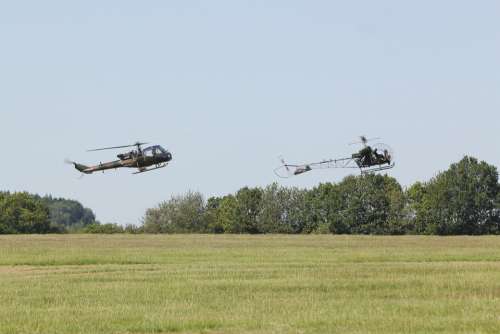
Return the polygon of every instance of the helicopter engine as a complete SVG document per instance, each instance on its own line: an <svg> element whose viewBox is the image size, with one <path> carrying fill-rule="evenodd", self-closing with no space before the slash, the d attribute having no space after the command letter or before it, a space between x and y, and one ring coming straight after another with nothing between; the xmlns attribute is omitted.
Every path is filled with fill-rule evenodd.
<svg viewBox="0 0 500 334"><path fill-rule="evenodd" d="M131 159L135 156L135 152L133 151L129 151L131 152L119 154L117 156L120 160L124 160Z"/></svg>

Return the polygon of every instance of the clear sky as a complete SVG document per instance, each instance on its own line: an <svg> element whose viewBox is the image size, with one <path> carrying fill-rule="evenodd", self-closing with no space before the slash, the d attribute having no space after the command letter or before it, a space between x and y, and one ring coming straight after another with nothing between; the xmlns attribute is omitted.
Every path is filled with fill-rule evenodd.
<svg viewBox="0 0 500 334"><path fill-rule="evenodd" d="M500 167L499 145L500 101L500 1L443 0L439 1L235 1L19 1L0 1L0 88L1 190L26 191L75 199L93 210L101 222L139 223L145 209L187 190L200 191L208 196L228 194L244 186L264 186L275 181L288 186L310 187L324 181L339 181L349 172L340 170L318 171L284 181L275 177L272 171L278 164L277 156L283 154L290 162L349 156L354 147L346 145L361 135L380 137L396 151L397 167L390 173L404 185L428 179L467 153ZM87 164L114 159L118 151L87 153L85 149L133 143L138 140L160 144L172 151L174 159L169 168L134 176L126 169L89 175L78 181L79 173L63 162L66 157Z"/></svg>

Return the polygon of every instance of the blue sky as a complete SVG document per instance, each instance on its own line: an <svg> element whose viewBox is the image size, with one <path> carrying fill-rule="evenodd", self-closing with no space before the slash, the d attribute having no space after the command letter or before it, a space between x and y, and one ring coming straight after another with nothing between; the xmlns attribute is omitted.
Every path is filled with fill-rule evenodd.
<svg viewBox="0 0 500 334"><path fill-rule="evenodd" d="M347 145L359 135L381 137L396 150L397 166L390 173L404 185L428 179L467 153L500 167L498 147L500 68L500 1L188 1L5 1L0 3L0 137L2 144L0 190L26 191L76 199L93 209L102 222L139 223L145 209L187 190L200 191L208 196L228 194L244 186L264 186L275 181L287 186L312 187L320 182L339 181L350 171L319 171L288 180L277 179L272 171L282 153L290 162L349 156L354 147ZM130 169L78 178L79 174L63 162L66 157L86 164L113 159L119 151L86 153L85 149L131 143L140 140L160 144L173 152L174 159L169 168L132 177Z"/></svg>

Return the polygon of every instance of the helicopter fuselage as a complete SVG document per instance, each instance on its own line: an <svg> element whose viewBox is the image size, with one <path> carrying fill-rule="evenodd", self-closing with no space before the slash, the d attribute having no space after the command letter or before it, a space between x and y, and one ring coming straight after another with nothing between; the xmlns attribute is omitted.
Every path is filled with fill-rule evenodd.
<svg viewBox="0 0 500 334"><path fill-rule="evenodd" d="M172 154L159 146L154 146L143 149L145 150L132 151L122 154L118 154L118 160L102 163L92 166L88 166L76 163L73 163L76 169L85 174L91 174L94 172L126 167L129 168L138 168L140 172L148 171L147 167L155 166L153 169L165 167L168 162L172 160Z"/></svg>

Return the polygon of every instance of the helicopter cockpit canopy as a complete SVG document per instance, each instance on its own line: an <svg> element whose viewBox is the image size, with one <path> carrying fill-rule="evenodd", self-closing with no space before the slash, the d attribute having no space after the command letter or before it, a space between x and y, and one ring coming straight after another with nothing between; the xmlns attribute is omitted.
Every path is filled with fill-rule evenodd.
<svg viewBox="0 0 500 334"><path fill-rule="evenodd" d="M168 153L166 150L159 145L154 145L156 146L151 146L146 148L142 151L145 156L154 156L158 154L164 154Z"/></svg>

